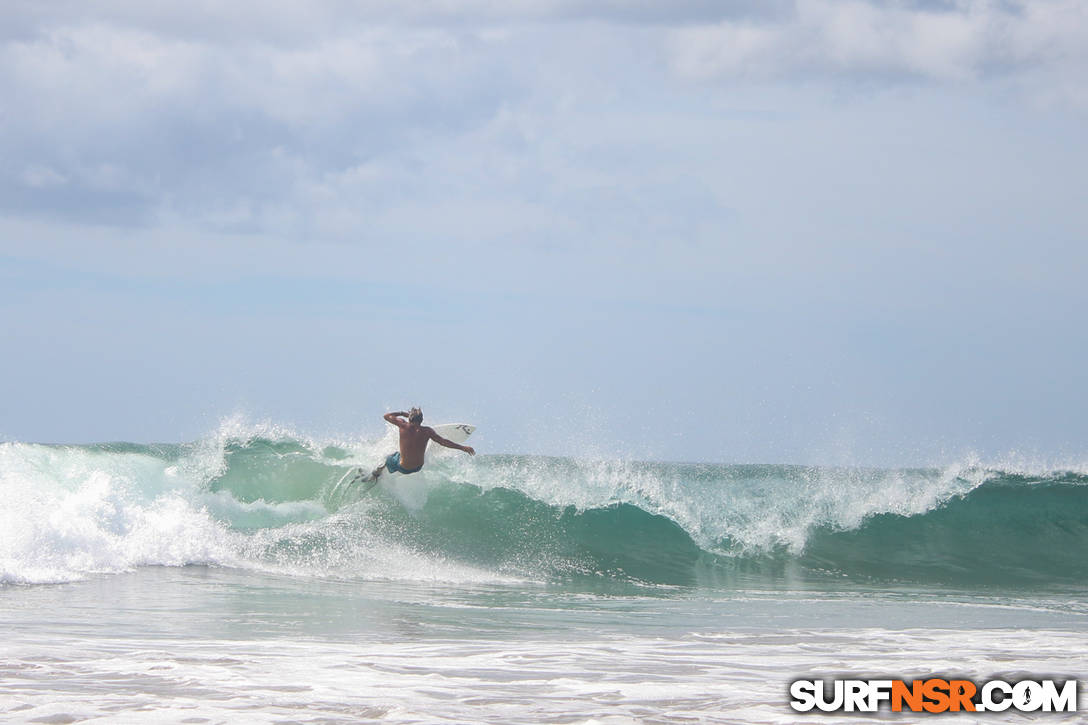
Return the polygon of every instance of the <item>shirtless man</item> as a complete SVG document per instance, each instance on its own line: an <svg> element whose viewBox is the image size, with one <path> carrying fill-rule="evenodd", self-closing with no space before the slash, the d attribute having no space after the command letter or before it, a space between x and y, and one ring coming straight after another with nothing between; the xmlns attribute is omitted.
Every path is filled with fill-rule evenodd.
<svg viewBox="0 0 1088 725"><path fill-rule="evenodd" d="M420 471L424 464L424 455L429 441L434 441L442 446L463 451L474 456L475 452L472 447L460 445L440 436L431 428L422 425L423 417L422 411L417 407L413 407L409 412L392 412L384 415L385 420L399 428L399 451L388 456L385 462L373 471L370 478L375 481L384 468L394 473L411 474Z"/></svg>

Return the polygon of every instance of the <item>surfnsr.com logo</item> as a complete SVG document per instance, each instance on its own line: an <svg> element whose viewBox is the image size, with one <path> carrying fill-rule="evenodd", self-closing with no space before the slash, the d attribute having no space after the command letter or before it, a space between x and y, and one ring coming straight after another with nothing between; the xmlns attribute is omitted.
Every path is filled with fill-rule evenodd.
<svg viewBox="0 0 1088 725"><path fill-rule="evenodd" d="M1055 680L1023 680L1011 683L1000 680L991 680L978 685L970 680L930 678L925 680L859 679L811 680L796 680L790 684L791 707L798 712L818 711L876 712L886 703L892 712L934 713L953 712L1002 712L1010 709L1022 712L1077 712L1077 680L1067 680L1060 683Z"/></svg>

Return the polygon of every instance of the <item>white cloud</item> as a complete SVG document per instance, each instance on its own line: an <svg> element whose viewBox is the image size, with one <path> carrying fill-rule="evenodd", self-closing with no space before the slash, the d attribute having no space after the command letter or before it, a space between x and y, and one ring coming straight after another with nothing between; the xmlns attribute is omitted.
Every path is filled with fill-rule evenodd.
<svg viewBox="0 0 1088 725"><path fill-rule="evenodd" d="M29 0L7 0L8 20L0 29L0 36L19 37L32 35L40 28L68 24L91 24L107 17L126 26L177 38L258 41L286 47L310 44L316 39L377 26L424 27L480 27L546 23L576 23L585 21L648 26L710 21L730 17L772 17L790 6L791 0L673 0L669 2L632 2L628 0L522 0L516 3L505 0L373 0L363 3L352 0L313 0L304 4L287 0L239 0L229 3L201 0L179 3L149 3L138 0L104 0L92 4L77 0L56 0L46 3Z"/></svg>
<svg viewBox="0 0 1088 725"><path fill-rule="evenodd" d="M688 78L746 77L759 79L870 76L905 76L960 83L991 74L1013 73L1041 65L1062 69L1070 66L1083 70L1088 64L1088 4L1067 0L1035 0L1029 3L1000 3L989 0L965 0L940 9L920 8L901 3L877 4L855 0L798 0L791 18L771 21L733 20L675 29L668 40L672 68Z"/></svg>
<svg viewBox="0 0 1088 725"><path fill-rule="evenodd" d="M294 124L326 122L358 109L397 105L419 91L420 83L402 83L426 63L443 63L453 71L473 54L452 32L424 29L393 30L388 28L366 29L350 35L334 35L306 47L282 47L242 39L233 43L185 41L122 26L96 24L53 28L32 39L12 42L0 49L0 76L20 104L20 117L42 122L77 116L85 121L121 122L138 114L151 114L165 103L180 115L198 115L202 111L241 110Z"/></svg>
<svg viewBox="0 0 1088 725"><path fill-rule="evenodd" d="M7 102L0 120L0 152L13 161L0 171L0 185L19 185L38 196L3 194L4 206L26 213L97 213L92 192L105 190L132 193L130 212L142 219L150 212L163 217L176 216L225 228L282 228L285 217L293 233L319 210L289 208L313 201L300 192L331 175L374 158L396 157L415 139L438 133L452 135L479 114L486 118L501 96L504 71L493 64L490 48L508 41L458 29L372 27L334 34L307 45L276 45L254 40L186 39L125 26L98 22L42 28L41 32L0 45L0 94ZM52 192L67 181L65 195Z"/></svg>
<svg viewBox="0 0 1088 725"><path fill-rule="evenodd" d="M301 238L361 239L468 229L471 215L486 217L463 236L644 239L714 237L732 213L713 154L732 145L727 133L738 94L708 94L700 84L677 83L676 74L699 80L749 78L748 88L779 88L769 94L749 93L747 99L771 98L769 116L788 116L817 102L789 82L802 77L832 88L843 81L909 76L980 89L990 74L1017 78L1024 92L1057 106L1084 98L1086 11L1079 3L1043 0L1024 6L975 1L928 10L905 2L813 1L726 4L690 0L663 10L617 2L540 1L529 4L373 3L202 4L164 7L131 2L22 4L13 25L23 30L0 44L0 151L10 162L0 172L0 202L8 214L102 220L101 210L120 200L110 222L153 223ZM758 133L775 135L772 120Z"/></svg>

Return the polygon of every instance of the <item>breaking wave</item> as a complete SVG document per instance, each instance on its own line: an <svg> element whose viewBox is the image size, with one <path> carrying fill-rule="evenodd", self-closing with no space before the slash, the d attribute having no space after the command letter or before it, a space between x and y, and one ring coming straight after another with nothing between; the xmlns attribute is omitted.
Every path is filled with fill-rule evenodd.
<svg viewBox="0 0 1088 725"><path fill-rule="evenodd" d="M463 582L631 582L650 585L723 586L756 577L778 586L833 577L861 582L980 586L1079 586L1088 578L1088 475L1079 470L1010 470L979 465L891 470L762 465L726 465L588 461L528 456L482 456L472 459L438 450L420 475L387 479L369 494L333 492L334 483L353 466L372 467L395 441L316 441L284 430L227 425L217 435L190 445L108 444L69 446L0 443L0 582L10 585L61 582L144 566L210 565L264 569L293 575Z"/></svg>

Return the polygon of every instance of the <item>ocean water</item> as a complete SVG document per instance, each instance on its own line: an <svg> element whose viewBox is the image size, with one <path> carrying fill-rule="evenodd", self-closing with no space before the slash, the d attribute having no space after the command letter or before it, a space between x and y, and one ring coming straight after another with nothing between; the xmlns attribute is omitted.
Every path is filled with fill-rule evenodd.
<svg viewBox="0 0 1088 725"><path fill-rule="evenodd" d="M271 427L224 426L217 434L187 445L0 443L0 722L75 722L708 723L860 722L865 715L796 713L789 708L788 683L798 678L959 676L971 679L1088 679L1088 473L1083 467L965 464L942 468L881 469L661 463L435 452L422 474L387 479L369 494L332 496L333 484L353 466L373 467L395 441L319 440ZM1083 683L1078 713L942 714L941 722L1082 722L1088 709ZM914 723L918 716L884 712L867 719Z"/></svg>

